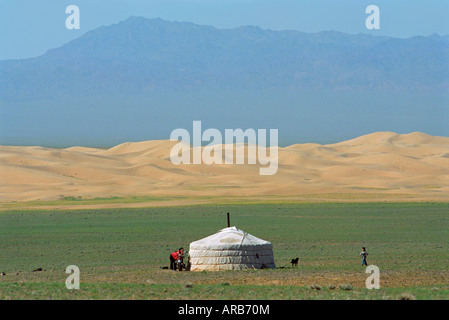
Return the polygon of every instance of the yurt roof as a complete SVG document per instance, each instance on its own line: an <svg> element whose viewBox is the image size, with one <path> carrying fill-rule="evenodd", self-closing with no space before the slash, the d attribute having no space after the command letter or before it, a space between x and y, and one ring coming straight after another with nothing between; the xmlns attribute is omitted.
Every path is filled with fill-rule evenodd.
<svg viewBox="0 0 449 320"><path fill-rule="evenodd" d="M190 250L227 250L231 249L238 250L243 250L250 247L254 248L260 246L272 247L271 243L256 237L241 230L234 226L232 227L224 228L216 233L205 238L195 241L190 244Z"/></svg>

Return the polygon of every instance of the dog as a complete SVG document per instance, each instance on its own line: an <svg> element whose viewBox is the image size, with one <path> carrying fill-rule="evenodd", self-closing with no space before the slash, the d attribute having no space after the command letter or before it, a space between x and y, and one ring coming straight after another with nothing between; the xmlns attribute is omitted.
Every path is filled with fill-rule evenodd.
<svg viewBox="0 0 449 320"><path fill-rule="evenodd" d="M294 266L298 266L298 264L299 258L295 258L297 259L293 259L291 260L292 268Z"/></svg>

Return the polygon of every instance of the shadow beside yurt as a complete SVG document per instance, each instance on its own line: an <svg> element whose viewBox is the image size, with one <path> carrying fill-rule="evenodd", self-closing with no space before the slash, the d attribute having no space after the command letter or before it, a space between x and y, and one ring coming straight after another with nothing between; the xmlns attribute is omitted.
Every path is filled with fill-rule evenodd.
<svg viewBox="0 0 449 320"><path fill-rule="evenodd" d="M212 235L197 241L191 243L189 252L191 265L191 271L212 271L231 270L254 269L275 268L272 246L270 242L260 239L241 230L235 227L228 227Z"/></svg>

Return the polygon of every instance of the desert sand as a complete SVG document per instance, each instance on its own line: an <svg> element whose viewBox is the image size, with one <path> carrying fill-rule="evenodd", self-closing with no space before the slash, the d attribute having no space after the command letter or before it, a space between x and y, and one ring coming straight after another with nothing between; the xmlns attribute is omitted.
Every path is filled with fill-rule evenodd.
<svg viewBox="0 0 449 320"><path fill-rule="evenodd" d="M45 201L76 197L86 199L116 197L163 196L202 197L246 197L256 199L266 199L270 196L288 199L314 199L327 200L350 199L353 194L355 199L414 201L449 201L449 138L432 136L422 133L399 134L392 132L377 132L349 140L329 145L311 144L296 144L278 149L279 158L277 174L270 176L259 175L259 164L227 165L185 164L175 165L170 160L170 150L177 142L166 140L123 143L109 149L74 147L62 149L16 146L0 146L0 199L2 203L38 200Z"/></svg>

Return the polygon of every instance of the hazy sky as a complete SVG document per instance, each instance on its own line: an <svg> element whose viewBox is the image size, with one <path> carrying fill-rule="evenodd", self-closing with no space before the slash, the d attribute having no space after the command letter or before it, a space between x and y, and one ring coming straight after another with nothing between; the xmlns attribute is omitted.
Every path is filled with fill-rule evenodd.
<svg viewBox="0 0 449 320"><path fill-rule="evenodd" d="M229 28L245 25L257 25L263 28L276 30L291 29L307 32L316 32L326 30L334 30L349 33L366 33L399 37L407 37L437 33L441 35L449 35L449 0L293 0L128 0L44 0L40 1L30 0L0 0L0 59L26 58L40 55L49 49L57 47L95 28L119 22L132 15L153 18L159 17L168 20L186 21L211 25L222 28ZM70 4L78 5L81 13L81 30L68 30L65 26L66 15L65 8ZM380 30L369 30L365 28L366 6L374 4L380 8Z"/></svg>

